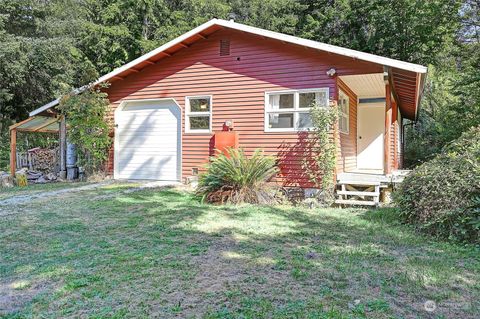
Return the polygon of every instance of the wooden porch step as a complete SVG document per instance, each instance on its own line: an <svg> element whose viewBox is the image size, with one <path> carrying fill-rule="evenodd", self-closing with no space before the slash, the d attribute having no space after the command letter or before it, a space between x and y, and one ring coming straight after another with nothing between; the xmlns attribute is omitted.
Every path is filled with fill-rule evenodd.
<svg viewBox="0 0 480 319"><path fill-rule="evenodd" d="M359 191L339 190L338 190L335 192L339 195L343 195L362 196L378 196L380 195L379 192Z"/></svg>
<svg viewBox="0 0 480 319"><path fill-rule="evenodd" d="M342 199L338 199L334 201L337 204L345 205L349 205L364 206L362 205L369 206L377 206L378 203L374 201L366 201L358 200Z"/></svg>
<svg viewBox="0 0 480 319"><path fill-rule="evenodd" d="M370 181L355 181L343 180L339 180L338 182L337 180L337 185L348 185L367 186L380 186L381 183L380 182Z"/></svg>
<svg viewBox="0 0 480 319"><path fill-rule="evenodd" d="M336 190L336 194L337 198L335 203L340 205L371 206L377 206L379 202L380 194L380 182L374 181L350 181L346 180L339 184L340 188Z"/></svg>

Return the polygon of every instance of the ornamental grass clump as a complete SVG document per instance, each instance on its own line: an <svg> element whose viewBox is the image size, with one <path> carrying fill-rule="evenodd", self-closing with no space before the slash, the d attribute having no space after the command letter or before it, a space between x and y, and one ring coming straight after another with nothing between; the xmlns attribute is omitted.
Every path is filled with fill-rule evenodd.
<svg viewBox="0 0 480 319"><path fill-rule="evenodd" d="M211 159L204 174L200 175L198 189L198 193L202 196L205 201L212 203L227 203L236 204L241 203L264 204L276 203L277 191L273 186L267 183L277 172L276 162L274 157L268 156L264 156L262 150L257 149L251 157L247 157L243 149L235 149L231 148L227 150L227 154L220 153Z"/></svg>

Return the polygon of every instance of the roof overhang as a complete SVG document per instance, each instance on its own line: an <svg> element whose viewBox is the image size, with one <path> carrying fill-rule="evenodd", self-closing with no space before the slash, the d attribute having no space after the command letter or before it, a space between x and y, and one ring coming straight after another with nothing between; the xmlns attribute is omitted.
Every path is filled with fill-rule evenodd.
<svg viewBox="0 0 480 319"><path fill-rule="evenodd" d="M9 127L9 131L15 130L19 132L27 132L48 133L58 133L59 129L59 125L60 117L54 116L31 116L25 120L17 123Z"/></svg>
<svg viewBox="0 0 480 319"><path fill-rule="evenodd" d="M221 29L227 28L240 31L305 47L319 50L377 64L397 70L418 75L426 74L427 68L424 66L393 59L319 42L254 27L230 21L219 19L213 19L205 23L155 49L101 77L90 85L96 85L107 81L111 82L123 79L130 74L138 72L145 67L157 63L163 58L171 56L176 52L182 49L190 46L197 41L208 38L209 35ZM29 116L34 116L59 104L59 98L31 112ZM416 87L417 90L416 95L417 106L423 86L421 80Z"/></svg>

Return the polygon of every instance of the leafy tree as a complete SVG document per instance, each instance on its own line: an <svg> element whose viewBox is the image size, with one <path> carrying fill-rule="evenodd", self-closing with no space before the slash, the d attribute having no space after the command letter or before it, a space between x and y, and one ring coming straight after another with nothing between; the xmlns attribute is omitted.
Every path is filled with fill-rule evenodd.
<svg viewBox="0 0 480 319"><path fill-rule="evenodd" d="M454 13L458 12L460 2L453 0L434 0L430 1L416 0L343 0L336 1L324 0L301 0L307 7L299 24L299 36L337 45L411 62L427 64L435 62L436 53L452 40L458 27L458 16Z"/></svg>
<svg viewBox="0 0 480 319"><path fill-rule="evenodd" d="M235 21L251 25L273 31L295 35L299 20L302 13L307 7L294 0L254 0L250 1L234 0L229 1Z"/></svg>
<svg viewBox="0 0 480 319"><path fill-rule="evenodd" d="M455 42L451 45L444 48L442 52L438 54L437 65L429 65L429 71L419 115L419 119L415 126L407 130L406 162L409 167L429 159L439 152L449 142L456 139L464 132L470 128L480 126L480 75L478 71L480 67L480 39L479 35L480 25L479 19L480 5L475 1L465 1L462 6L459 15L461 26L457 31Z"/></svg>

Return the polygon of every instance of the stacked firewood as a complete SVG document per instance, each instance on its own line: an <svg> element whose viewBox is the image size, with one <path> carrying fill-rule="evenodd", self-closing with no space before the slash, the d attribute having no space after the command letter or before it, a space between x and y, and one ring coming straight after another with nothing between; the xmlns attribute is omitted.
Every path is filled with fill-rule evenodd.
<svg viewBox="0 0 480 319"><path fill-rule="evenodd" d="M57 149L51 149L36 148L34 149L28 150L32 157L33 167L36 171L45 172L53 172L57 164L57 153L58 153Z"/></svg>

